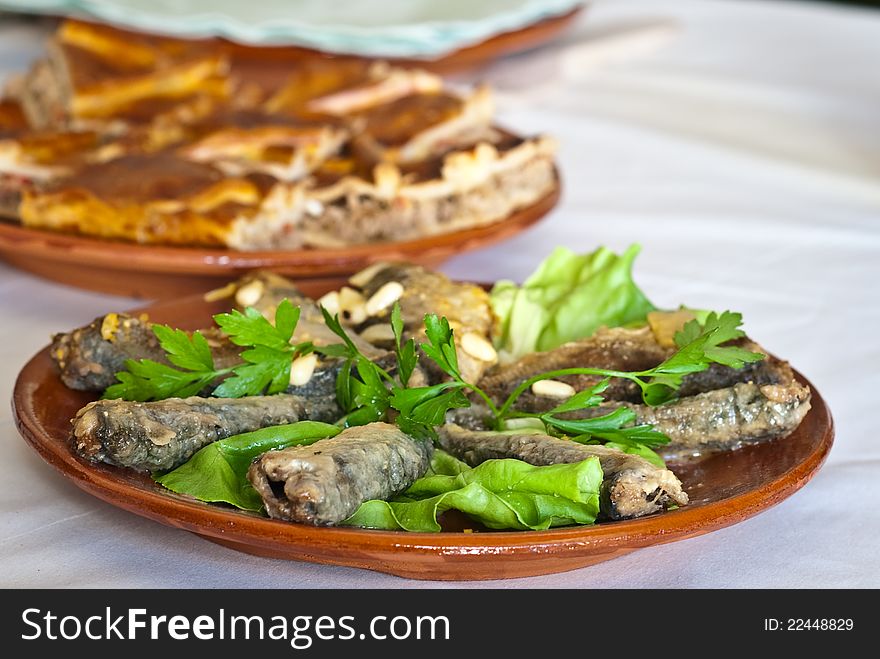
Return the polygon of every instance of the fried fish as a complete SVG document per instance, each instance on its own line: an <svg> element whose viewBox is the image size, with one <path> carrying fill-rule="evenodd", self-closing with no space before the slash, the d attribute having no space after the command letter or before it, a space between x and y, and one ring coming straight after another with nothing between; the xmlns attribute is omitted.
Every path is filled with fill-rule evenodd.
<svg viewBox="0 0 880 659"><path fill-rule="evenodd" d="M598 457L604 476L600 497L600 512L605 519L626 519L655 513L674 505L685 505L689 500L678 478L669 470L658 467L639 456L627 454L613 448L595 445L583 445L570 440L555 438L541 433L515 432L473 431L454 424L446 424L439 430L440 444L443 449L472 466L491 459L515 458L536 466L579 462L590 457Z"/></svg>
<svg viewBox="0 0 880 659"><path fill-rule="evenodd" d="M395 426L384 423L374 423L350 428L333 438L322 440L310 446L293 447L265 453L251 464L247 478L261 496L269 517L319 526L336 525L351 516L363 502L374 499L387 499L403 492L428 470L433 449L430 442L412 439Z"/></svg>
<svg viewBox="0 0 880 659"><path fill-rule="evenodd" d="M397 290L395 301L399 302L404 326L404 339L415 338L417 343L424 341L424 316L431 313L446 317L453 331L461 374L466 381L476 382L485 370L498 359L489 337L495 322L488 295L485 290L475 284L454 282L441 273L430 271L420 266L397 263L385 263L372 266L351 278L351 282L362 290L369 311L374 311L365 322L388 324L392 303L380 298L371 308L370 302L384 296L388 291ZM438 373L428 373L436 378ZM422 361L429 366L427 360Z"/></svg>
<svg viewBox="0 0 880 659"><path fill-rule="evenodd" d="M110 313L96 319L90 324L72 331L54 335L50 351L51 356L59 368L62 381L70 388L83 391L102 391L116 382L116 373L125 369L125 361L130 360L150 359L165 364L169 363L146 317L119 313ZM232 344L215 328L201 331L212 348L212 355L218 368L225 368L241 361L238 356L241 348Z"/></svg>
<svg viewBox="0 0 880 659"><path fill-rule="evenodd" d="M199 449L220 439L270 426L292 423L300 420L335 421L339 409L318 400L310 400L288 394L233 399L192 397L184 399L175 398L146 403L117 400L101 400L90 403L80 410L72 421L72 440L77 453L91 461L108 463L141 471L169 470L183 464Z"/></svg>
<svg viewBox="0 0 880 659"><path fill-rule="evenodd" d="M636 329L618 328L602 328L590 337L567 343L551 350L529 354L512 363L498 365L489 370L477 384L500 404L525 380L545 372L570 368L587 367L620 371L644 371L657 366L675 352L675 347L659 343L649 327ZM737 369L713 363L707 370L685 376L678 395L689 396L716 389L729 387L741 382L752 382L758 385L781 384L792 378L788 364L768 355L764 360L747 364ZM612 378L608 389L603 392L605 399L635 402L641 401L640 388L634 383L623 378ZM516 409L531 412L545 412L558 404L559 400L527 390L517 400ZM580 391L596 384L602 380L602 376L586 375L569 375L556 378ZM729 343L749 351L767 354L761 346L744 337Z"/></svg>
<svg viewBox="0 0 880 659"><path fill-rule="evenodd" d="M744 445L785 437L796 429L810 409L811 390L792 377L788 381L777 384L758 384L754 382L740 382L731 386L686 396L670 403L654 407L626 402L608 402L569 416L585 418L606 414L622 406L632 410L636 414L635 424L649 424L670 438L670 443L662 447L663 455L671 458L709 451L734 449Z"/></svg>

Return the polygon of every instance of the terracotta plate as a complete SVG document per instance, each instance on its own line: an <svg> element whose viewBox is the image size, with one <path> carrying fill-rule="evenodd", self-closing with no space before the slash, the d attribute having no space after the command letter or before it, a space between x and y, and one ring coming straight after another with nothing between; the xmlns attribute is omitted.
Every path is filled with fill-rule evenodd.
<svg viewBox="0 0 880 659"><path fill-rule="evenodd" d="M652 545L688 538L740 522L772 506L795 493L819 470L833 442L833 423L826 404L814 387L812 408L796 432L788 438L672 466L684 484L692 503L678 510L637 520L535 532L496 532L419 534L343 528L318 528L272 520L223 506L205 504L165 490L146 477L123 469L85 462L72 453L67 442L70 417L95 396L66 389L57 375L46 348L38 354L21 370L13 394L14 415L20 432L41 457L84 490L116 506L168 525L191 531L210 540L241 551L257 555L366 568L412 578L453 580L509 578L560 572L597 563ZM191 330L209 325L211 314L224 310L219 304L209 305L197 296L149 306L151 319ZM306 285L305 292L316 296L326 291L327 286Z"/></svg>
<svg viewBox="0 0 880 659"><path fill-rule="evenodd" d="M536 223L550 211L559 200L560 190L558 186L533 205L491 224L413 240L371 244L334 249L312 249L277 251L238 251L219 249L150 246L37 230L0 220L0 258L18 268L67 285L124 296L154 299L168 299L217 287L252 269L268 268L298 279L311 279L333 285L377 260L402 260L434 267L455 255L487 246L510 238Z"/></svg>

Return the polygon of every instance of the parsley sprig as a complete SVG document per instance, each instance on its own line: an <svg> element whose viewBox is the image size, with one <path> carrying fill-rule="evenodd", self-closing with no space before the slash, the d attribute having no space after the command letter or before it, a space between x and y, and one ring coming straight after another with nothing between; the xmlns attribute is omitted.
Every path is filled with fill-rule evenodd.
<svg viewBox="0 0 880 659"><path fill-rule="evenodd" d="M738 327L742 324L742 314L726 311L719 315L713 312L708 315L705 323L701 325L696 319L689 322L673 338L679 350L657 366L643 371L631 372L585 367L560 369L539 374L525 380L513 390L498 411L502 418L508 413L517 399L536 382L571 375L592 375L609 378L616 377L632 381L640 388L644 402L649 405L656 406L674 400L685 376L706 370L714 363L740 369L747 363L759 361L765 358L763 354L751 352L737 346L722 346L721 344L744 336L744 332Z"/></svg>
<svg viewBox="0 0 880 659"><path fill-rule="evenodd" d="M453 331L446 319L429 313L424 319L426 342L420 345L421 352L448 376L449 380L431 386L409 387L408 383L418 363L414 340L402 341L402 323L399 306L394 306L391 321L394 332L398 379L394 378L360 353L336 318L325 312L326 323L344 342L337 354L350 360L338 375L337 388L340 403L348 413L344 422L349 425L378 420L391 410L396 411L396 422L404 430L416 436L435 436L434 426L444 423L448 410L470 407L467 390L482 399L491 413L490 425L501 430L510 419L537 419L548 432L569 437L583 443L606 443L662 464L662 460L651 450L669 442L668 437L647 424L632 425L637 417L632 409L622 406L604 415L582 419L569 419L560 415L599 406L612 377L626 378L640 387L645 404L658 405L673 400L686 375L706 370L714 363L737 368L765 357L736 346L720 345L744 335L741 329L742 315L735 313L709 314L704 325L692 320L674 337L678 351L656 367L638 373L588 367L563 369L542 373L523 381L499 407L478 385L464 381L459 369ZM514 406L518 398L537 381L575 374L597 375L603 378L599 383L576 394L547 412L535 414L520 412Z"/></svg>
<svg viewBox="0 0 880 659"><path fill-rule="evenodd" d="M301 311L285 299L277 307L274 325L253 308L214 315L214 320L234 344L245 348L241 353L242 364L217 369L207 340L200 332L188 333L165 325L153 324L152 329L172 366L148 359L125 361L126 370L116 374L118 382L108 387L104 393L104 398L120 398L136 401L145 401L196 395L224 377L211 394L218 397L238 397L279 393L288 387L292 362L296 357L307 354L316 348L309 342L290 344Z"/></svg>
<svg viewBox="0 0 880 659"><path fill-rule="evenodd" d="M418 354L414 338L403 341L403 322L399 305L395 303L391 315L391 323L395 338L396 378L362 354L348 336L339 319L322 308L326 326L343 340L343 344L324 349L329 354L345 358L346 362L338 373L336 387L338 403L347 414L341 422L346 425L360 425L392 416L399 427L411 435L422 438L436 437L434 427L443 423L448 409L468 407L470 403L462 390L465 386L459 375L457 380L421 387L410 387L409 383L418 363ZM425 318L429 343L421 345L422 350L446 372L458 374L457 358L448 321L433 316Z"/></svg>
<svg viewBox="0 0 880 659"><path fill-rule="evenodd" d="M653 450L670 440L649 425L634 425L636 412L623 405L604 415L580 419L565 418L572 413L600 406L612 377L627 379L639 386L645 403L654 406L674 400L685 376L708 369L714 363L735 368L763 359L763 355L725 344L743 336L741 313L710 313L703 324L691 320L673 337L678 350L658 366L643 371L631 372L588 367L560 369L542 373L521 382L499 406L477 385L464 380L459 367L453 331L447 319L430 313L423 318L427 341L417 345L414 338L403 339L404 324L400 307L396 302L391 313L396 368L390 372L361 353L336 316L321 308L326 326L341 339L342 343L317 348L309 342L290 344L301 310L284 299L276 309L274 325L253 308L214 315L215 322L234 344L243 348L240 364L217 369L208 342L199 331L192 334L163 325L152 326L171 366L151 360L127 360L125 371L116 374L119 382L106 389L104 397L142 401L195 395L220 380L212 395L230 397L279 393L288 387L292 360L313 351L344 360L336 379L336 399L345 415L339 423L351 427L381 420L392 420L407 433L420 438L436 438L435 427L444 423L448 410L471 407L467 391L483 400L489 410L491 426L501 430L512 419L532 419L548 432L569 437L581 443L606 443L663 464ZM526 413L515 409L516 400L536 382L569 375L594 375L604 379L544 413ZM430 386L410 386L422 353L450 379Z"/></svg>

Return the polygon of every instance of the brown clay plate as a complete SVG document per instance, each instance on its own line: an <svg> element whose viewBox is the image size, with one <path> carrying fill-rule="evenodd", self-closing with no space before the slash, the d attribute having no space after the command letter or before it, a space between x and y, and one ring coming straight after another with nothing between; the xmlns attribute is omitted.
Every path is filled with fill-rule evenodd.
<svg viewBox="0 0 880 659"><path fill-rule="evenodd" d="M698 461L670 465L683 482L692 502L679 510L635 520L537 532L413 533L341 528L319 528L272 520L223 506L206 504L165 490L145 476L124 469L85 462L73 453L68 445L69 419L95 395L67 389L60 381L46 348L31 359L18 376L13 395L14 414L19 431L40 456L82 489L118 507L159 522L196 533L214 542L255 555L373 569L411 578L454 580L497 579L555 573L595 564L645 547L696 536L740 522L769 508L795 493L820 469L832 445L834 432L830 413L820 394L813 388L812 408L798 429L786 439L706 457ZM199 295L153 305L146 309L152 320L190 329L209 326L212 314L224 310L220 303L207 304ZM310 283L301 286L307 294L317 296L329 290L329 286Z"/></svg>
<svg viewBox="0 0 880 659"><path fill-rule="evenodd" d="M377 243L334 249L310 249L279 251L246 251L142 245L33 229L0 220L0 258L25 271L72 286L130 297L157 299L169 299L218 287L248 271L256 269L271 269L299 280L311 279L329 284L336 283L378 260L397 260L435 267L452 256L500 242L524 231L545 216L559 201L561 186L557 187L533 205L491 224L407 241Z"/></svg>

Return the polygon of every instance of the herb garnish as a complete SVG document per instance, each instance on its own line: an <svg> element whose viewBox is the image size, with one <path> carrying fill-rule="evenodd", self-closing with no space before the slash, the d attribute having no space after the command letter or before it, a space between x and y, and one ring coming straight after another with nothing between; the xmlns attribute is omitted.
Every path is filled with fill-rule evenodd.
<svg viewBox="0 0 880 659"><path fill-rule="evenodd" d="M662 464L660 458L651 450L669 442L668 438L648 425L632 426L637 414L623 406L605 415L586 419L568 420L558 415L598 406L605 399L600 395L607 389L611 377L627 378L639 385L646 404L657 405L673 400L685 375L706 370L713 362L740 369L745 363L762 360L764 356L735 346L719 345L742 336L740 313L710 313L704 325L692 320L674 337L679 350L658 366L644 371L630 372L585 367L564 369L539 374L522 382L499 407L475 384L464 381L459 371L453 331L446 319L429 313L424 320L428 342L420 344L421 352L452 379L426 387L406 387L403 382L408 381L418 361L413 339L401 346L400 308L396 304L392 314L399 374L405 374L405 380L397 381L358 351L337 319L324 312L328 326L345 341L344 355L351 366L340 370L336 390L343 393L340 402L347 401L345 424L356 425L364 419L377 420L390 408L399 412L395 422L405 431L416 436L435 436L434 426L443 424L448 410L470 407L470 403L464 392L471 391L484 401L492 416L489 424L501 430L509 419L533 418L540 421L548 432L567 436L584 443L612 443L626 452L637 453ZM530 414L514 410L515 401L535 382L575 373L605 377L598 384L576 394L546 413Z"/></svg>
<svg viewBox="0 0 880 659"><path fill-rule="evenodd" d="M381 420L392 420L405 432L417 438L436 438L435 426L444 424L448 410L470 407L467 391L482 399L490 413L489 425L499 430L515 419L530 419L550 433L569 437L581 443L607 443L663 464L652 449L669 442L669 438L647 425L632 425L637 415L625 405L594 418L568 419L561 415L599 406L612 377L624 378L638 384L645 404L654 406L674 400L685 375L706 370L713 362L734 368L763 359L763 355L723 344L743 336L741 313L710 313L703 324L693 319L673 337L679 350L653 369L631 372L587 367L562 369L542 373L521 382L501 405L497 405L478 385L465 381L460 373L453 331L447 319L430 313L423 318L427 341L417 347L414 338L403 341L403 322L399 303L394 305L391 315L396 366L392 374L360 352L337 317L322 309L326 325L343 343L318 348L309 343L290 344L301 311L286 299L277 307L274 326L253 308L215 315L216 324L228 335L231 342L244 348L241 364L217 370L206 339L198 331L191 335L160 324L152 328L173 367L150 360L126 361L127 370L116 374L120 382L106 389L105 397L144 401L198 393L220 378L226 378L211 392L215 396L235 397L279 393L288 387L292 359L313 351L346 360L337 374L336 398L345 415L339 425L354 426ZM544 413L525 413L515 409L516 400L537 381L578 374L599 376L604 379ZM446 381L428 386L409 387L421 353L450 378Z"/></svg>
<svg viewBox="0 0 880 659"><path fill-rule="evenodd" d="M119 382L107 388L103 398L123 398L127 400L144 401L196 395L218 379L228 375L212 392L212 396L233 398L282 392L288 387L292 360L316 349L308 342L292 345L290 341L300 316L300 310L285 299L277 307L274 326L254 308L247 308L244 313L236 310L215 315L214 320L234 344L246 348L241 354L243 364L217 369L207 341L198 330L191 335L179 329L173 329L165 325L154 324L152 328L170 363L179 369L148 359L125 361L126 370L116 374Z"/></svg>

